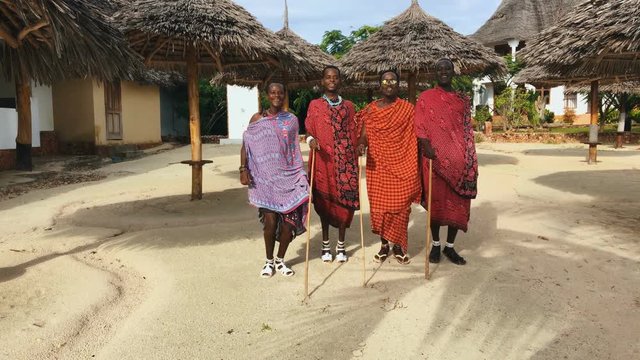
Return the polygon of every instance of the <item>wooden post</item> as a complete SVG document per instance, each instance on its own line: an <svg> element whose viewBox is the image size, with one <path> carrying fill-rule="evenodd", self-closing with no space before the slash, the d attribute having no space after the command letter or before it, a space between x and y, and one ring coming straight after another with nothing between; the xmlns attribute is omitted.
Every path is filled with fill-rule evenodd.
<svg viewBox="0 0 640 360"><path fill-rule="evenodd" d="M416 89L417 75L415 72L411 71L410 73L409 71L408 82L408 100L411 104L415 105L416 103L417 87Z"/></svg>
<svg viewBox="0 0 640 360"><path fill-rule="evenodd" d="M21 64L16 81L16 109L18 116L18 125L16 141L16 169L31 171L32 167L31 149L32 145L32 125L31 102L31 95L30 78L25 68Z"/></svg>
<svg viewBox="0 0 640 360"><path fill-rule="evenodd" d="M591 111L590 118L590 124L591 128L598 126L599 104L599 98L598 94L599 90L599 84L598 80L591 81L591 90L590 94L591 98L590 111ZM588 164L597 164L597 140L589 139L589 145Z"/></svg>
<svg viewBox="0 0 640 360"><path fill-rule="evenodd" d="M309 298L309 261L310 241L311 237L310 222L311 211L313 198L313 189L314 181L315 165L316 161L315 154L316 156L315 150L311 150L308 162L311 162L311 173L310 178L309 193L307 215L307 236L305 256L305 271L304 288L305 296L303 302L306 302Z"/></svg>
<svg viewBox="0 0 640 360"><path fill-rule="evenodd" d="M429 159L429 164L428 179L429 179L427 195L427 218L426 225L427 239L426 244L425 267L425 279L429 280L430 276L430 264L429 257L432 243L431 238L431 218L432 210L431 212L432 196L432 182L433 178L432 173L433 164L432 159Z"/></svg>
<svg viewBox="0 0 640 360"><path fill-rule="evenodd" d="M196 162L192 164L192 191L191 200L198 200L202 199L202 165L200 162L202 158L201 129L200 124L198 70L196 50L194 44L187 44L186 54L187 64L188 100L190 133L191 143L191 161Z"/></svg>

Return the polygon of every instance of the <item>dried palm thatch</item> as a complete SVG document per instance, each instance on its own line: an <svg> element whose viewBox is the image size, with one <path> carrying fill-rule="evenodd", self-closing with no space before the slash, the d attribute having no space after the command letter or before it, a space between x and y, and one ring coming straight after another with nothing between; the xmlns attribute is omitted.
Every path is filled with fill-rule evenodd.
<svg viewBox="0 0 640 360"><path fill-rule="evenodd" d="M582 2L559 23L541 33L521 51L522 57L529 66L541 66L549 73L558 75L567 80L576 80L617 78L617 81L631 80L640 73L640 0L588 0Z"/></svg>
<svg viewBox="0 0 640 360"><path fill-rule="evenodd" d="M505 70L504 61L491 50L477 42L461 35L439 20L429 15L420 8L417 0L412 0L412 4L406 11L386 22L382 28L367 39L356 45L341 60L341 64L347 74L356 78L375 77L382 71L390 69L397 69L403 72L414 72L421 75L428 75L435 73L435 63L439 58L448 57L454 62L459 73L469 74L493 70Z"/></svg>
<svg viewBox="0 0 640 360"><path fill-rule="evenodd" d="M533 38L542 31L558 22L571 7L576 5L580 0L503 0L492 16L473 34L469 36L487 46L494 46L507 43L510 39L517 39L523 41L527 41Z"/></svg>
<svg viewBox="0 0 640 360"><path fill-rule="evenodd" d="M134 81L140 84L145 85L154 85L167 88L176 86L182 84L186 84L186 77L182 74L178 72L174 71L163 71L152 69L144 69L146 70L139 71L134 74Z"/></svg>
<svg viewBox="0 0 640 360"><path fill-rule="evenodd" d="M335 59L315 45L308 43L289 28L288 8L287 1L285 0L284 25L280 31L276 32L276 36L286 45L288 50L303 59L303 63L292 61L284 62L281 66L275 67L265 64L237 66L230 71L216 74L211 81L214 85L224 83L247 86L257 86L264 88L271 82L285 83L288 88L310 87L315 86L322 77L322 70L328 65L335 63Z"/></svg>
<svg viewBox="0 0 640 360"><path fill-rule="evenodd" d="M341 59L340 64L348 76L359 80L366 79L376 79L381 70L396 69L400 72L402 77L409 81L409 99L415 99L415 85L416 79L426 80L435 73L435 64L438 59L445 57L449 58L454 62L457 72L463 74L470 74L486 72L502 73L506 71L504 61L490 49L475 41L461 35L439 20L429 15L421 9L417 0L412 0L412 4L406 11L386 22L381 29L362 42L356 45Z"/></svg>
<svg viewBox="0 0 640 360"><path fill-rule="evenodd" d="M131 78L131 64L138 62L137 57L127 46L122 34L109 23L107 16L110 3L106 0L0 0L0 13L3 19L0 23L0 37L3 41L0 45L0 57L4 74L9 79L17 80L21 68L29 78L39 83L50 84L56 80L89 76L93 76L102 79Z"/></svg>
<svg viewBox="0 0 640 360"><path fill-rule="evenodd" d="M614 83L608 84L600 87L599 91L618 95L625 94L640 94L640 81L627 81L629 82ZM564 93L589 93L591 87L584 85L574 85L566 88Z"/></svg>
<svg viewBox="0 0 640 360"><path fill-rule="evenodd" d="M212 78L211 82L215 84L230 84L248 86L258 86L262 88L266 87L270 82L279 82L287 85L290 89L317 85L318 81L322 78L322 71L324 67L335 63L337 61L333 57L323 51L317 46L309 43L300 37L286 26L275 34L286 44L289 51L296 54L304 60L304 64L292 62L285 62L282 66L274 67L269 64L262 64L235 66L232 70L217 74Z"/></svg>
<svg viewBox="0 0 640 360"><path fill-rule="evenodd" d="M289 52L282 41L273 33L260 24L254 16L240 6L228 0L133 0L114 15L114 19L126 33L132 48L144 57L144 64L163 69L185 69L186 65L188 46L194 46L197 63L201 71L210 72L232 71L234 67L252 65L278 66L282 62L303 60L300 55ZM304 71L313 71L304 67Z"/></svg>
<svg viewBox="0 0 640 360"><path fill-rule="evenodd" d="M562 85L575 86L579 86L587 84L597 79L600 84L604 85L640 81L640 74L629 73L624 75L606 76L591 72L586 72L574 71L570 74L564 73L557 69L551 70L541 65L536 65L532 66L528 65L518 73L513 79L514 82L520 84L528 83L537 86L550 87Z"/></svg>

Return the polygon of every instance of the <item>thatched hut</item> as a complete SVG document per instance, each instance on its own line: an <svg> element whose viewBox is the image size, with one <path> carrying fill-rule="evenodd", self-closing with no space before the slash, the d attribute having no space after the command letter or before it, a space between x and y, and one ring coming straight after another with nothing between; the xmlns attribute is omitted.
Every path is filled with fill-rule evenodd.
<svg viewBox="0 0 640 360"><path fill-rule="evenodd" d="M271 82L279 82L285 84L290 89L313 86L322 78L321 72L325 66L334 64L337 60L322 50L319 46L311 44L292 31L289 26L288 7L286 0L285 1L284 24L282 29L275 33L282 42L286 44L288 50L298 55L302 62L285 62L279 67L274 68L271 64L261 64L237 66L230 70L214 75L212 83L220 84L224 83L236 85L265 87Z"/></svg>
<svg viewBox="0 0 640 360"><path fill-rule="evenodd" d="M32 145L30 100L31 90L31 81L48 84L60 79L89 76L107 80L117 78L131 78L132 64L138 62L136 55L130 51L120 33L108 21L106 10L109 5L108 1L66 0L32 1L28 0L17 0L13 1L0 1L0 11L4 18L0 27L1 64L5 77L16 82L16 109L18 113L18 133L16 139L16 168L31 170L31 143Z"/></svg>
<svg viewBox="0 0 640 360"><path fill-rule="evenodd" d="M567 83L582 83L591 82L591 114L592 134L597 134L598 114L598 94L600 81L613 82L630 81L640 79L640 28L637 23L640 18L640 0L587 0L577 5L578 11L573 11L556 25L540 33L521 53L529 68L527 78L537 77L539 81L543 81L546 75L546 81L563 81ZM597 135L592 135L590 140L589 163L597 162Z"/></svg>
<svg viewBox="0 0 640 360"><path fill-rule="evenodd" d="M349 77L359 80L368 79L375 79L382 70L396 69L401 73L401 77L407 80L409 85L409 99L415 103L416 91L416 82L421 80L425 81L435 73L435 61L446 56L453 61L458 72L462 74L472 74L495 71L505 71L504 61L491 50L483 45L456 32L441 21L427 14L419 5L417 0L412 0L411 6L404 12L386 22L381 29L362 42L354 46L340 61L341 66Z"/></svg>
<svg viewBox="0 0 640 360"><path fill-rule="evenodd" d="M316 86L322 77L322 71L324 67L336 63L336 59L322 50L319 46L311 44L292 31L289 26L288 11L288 6L285 0L284 27L274 34L286 45L288 50L296 55L302 61L285 61L276 67L271 64L249 64L237 66L228 71L218 73L210 80L214 84L229 84L265 88L270 82L278 82L284 84L287 90L287 95L285 101L285 107L289 106L288 90L298 88Z"/></svg>
<svg viewBox="0 0 640 360"><path fill-rule="evenodd" d="M580 0L503 0L490 18L470 37L485 45L493 48L500 54L504 55L512 53L523 47L540 32L558 22L571 7L577 4Z"/></svg>
<svg viewBox="0 0 640 360"><path fill-rule="evenodd" d="M184 162L192 166L192 199L202 199L202 167L207 161L202 160L200 129L199 100L198 80L200 71L221 72L239 66L270 63L279 67L282 61L301 61L298 56L287 51L283 43L271 32L262 26L253 15L240 6L228 0L134 0L122 8L114 17L124 30L133 49L143 57L146 65L163 69L186 69L188 85L190 134L192 149L192 159Z"/></svg>
<svg viewBox="0 0 640 360"><path fill-rule="evenodd" d="M540 33L521 53L529 66L541 66L551 73L560 75L569 82L584 81L595 79L613 78L619 81L632 80L640 75L640 64L637 60L640 53L640 28L638 21L640 17L640 0L622 0L602 1L588 0L581 3L561 21L556 25Z"/></svg>

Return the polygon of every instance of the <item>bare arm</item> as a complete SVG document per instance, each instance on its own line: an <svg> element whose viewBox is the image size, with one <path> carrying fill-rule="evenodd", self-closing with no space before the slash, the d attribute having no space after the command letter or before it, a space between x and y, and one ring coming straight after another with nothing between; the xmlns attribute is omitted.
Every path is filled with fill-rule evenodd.
<svg viewBox="0 0 640 360"><path fill-rule="evenodd" d="M365 123L363 118L362 120L362 125L359 138L358 141L358 150L360 155L365 155L366 148L368 145L368 140L366 132L366 128Z"/></svg>
<svg viewBox="0 0 640 360"><path fill-rule="evenodd" d="M246 149L243 141L241 149L240 160L240 169L239 167L240 175L240 181L242 185L250 185L251 181L250 173L247 167L247 162ZM257 113L252 116L249 123L253 123L261 118L261 114Z"/></svg>

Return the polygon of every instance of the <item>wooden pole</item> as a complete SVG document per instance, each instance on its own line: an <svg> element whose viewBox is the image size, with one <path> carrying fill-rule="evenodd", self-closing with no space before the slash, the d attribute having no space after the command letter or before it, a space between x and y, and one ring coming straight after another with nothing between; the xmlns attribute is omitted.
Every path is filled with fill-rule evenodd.
<svg viewBox="0 0 640 360"><path fill-rule="evenodd" d="M31 95L30 78L25 68L21 64L16 81L16 109L18 116L18 125L16 141L16 169L31 171L32 167L31 149L32 145L32 125L31 102Z"/></svg>
<svg viewBox="0 0 640 360"><path fill-rule="evenodd" d="M408 99L411 104L415 105L416 103L417 87L416 89L417 76L415 72L411 71L410 73L409 71L408 82Z"/></svg>
<svg viewBox="0 0 640 360"><path fill-rule="evenodd" d="M432 194L432 170L433 164L432 159L429 159L429 166L428 179L429 179L427 196L428 194L427 203L427 223L426 227L427 235L426 249L425 264L425 279L429 280L430 276L430 268L429 255L431 247L431 208L432 200L431 202Z"/></svg>
<svg viewBox="0 0 640 360"><path fill-rule="evenodd" d="M309 158L311 162L311 174L309 190L309 195L307 215L307 239L306 244L305 267L305 294L304 301L309 300L309 262L310 242L311 236L310 225L310 221L312 202L315 166L315 150L311 150L311 155Z"/></svg>
<svg viewBox="0 0 640 360"><path fill-rule="evenodd" d="M359 207L360 229L361 242L362 254L362 267L363 287L366 287L366 256L364 240L364 227L363 220L362 189L361 179L362 169L361 160L362 156L358 156L358 177L359 197L359 201L360 209Z"/></svg>
<svg viewBox="0 0 640 360"><path fill-rule="evenodd" d="M186 49L187 67L188 95L189 121L191 144L192 178L192 189L191 200L198 200L202 199L202 165L200 162L202 158L201 129L200 124L199 101L198 67L197 62L196 47L192 44L188 44Z"/></svg>
<svg viewBox="0 0 640 360"><path fill-rule="evenodd" d="M591 93L590 91L591 100L590 109L591 113L590 118L590 134L593 130L594 132L593 128L598 126L599 104L599 98L598 94L599 90L599 84L598 80L591 81ZM589 145L588 164L597 164L597 139L589 139Z"/></svg>

